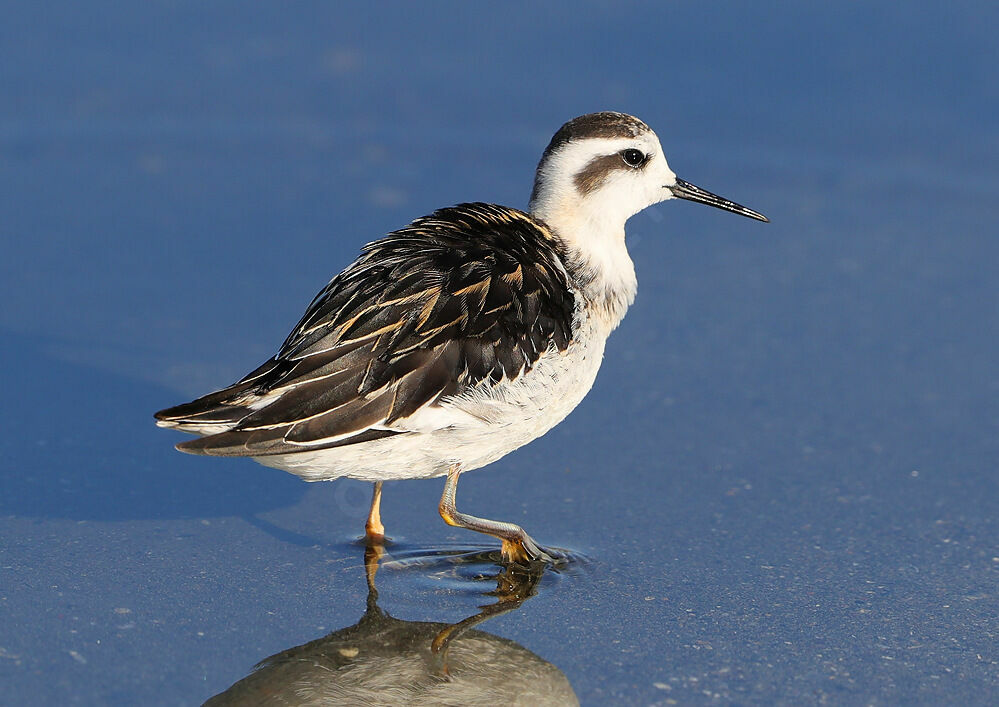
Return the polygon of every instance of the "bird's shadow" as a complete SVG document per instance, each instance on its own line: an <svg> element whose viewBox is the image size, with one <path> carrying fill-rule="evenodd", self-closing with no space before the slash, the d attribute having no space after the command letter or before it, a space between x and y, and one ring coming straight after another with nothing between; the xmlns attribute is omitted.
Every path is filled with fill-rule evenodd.
<svg viewBox="0 0 999 707"><path fill-rule="evenodd" d="M175 453L166 434L155 427L151 414L177 398L177 392L84 365L68 362L50 354L52 341L4 332L0 355L0 369L5 372L5 405L0 408L3 464L0 468L0 514L40 518L61 518L92 521L236 516L247 517L300 502L306 486L293 477L267 470L243 459L226 464L208 464L205 460ZM314 545L316 540L297 539Z"/></svg>
<svg viewBox="0 0 999 707"><path fill-rule="evenodd" d="M487 571L486 567L496 568L489 553L443 551L426 555L419 571L440 563L472 567L478 583L494 584L495 590L483 592L494 599L474 614L453 624L396 619L379 607L375 579L380 563L406 569L382 544L366 545L364 566L368 591L365 611L358 622L313 641L277 653L256 664L251 673L205 703L209 705L262 704L304 704L302 695L310 695L309 704L486 704L579 704L567 678L558 668L513 641L474 629L486 620L518 609L536 593L547 569L540 563L527 567L514 564L501 565L499 573Z"/></svg>

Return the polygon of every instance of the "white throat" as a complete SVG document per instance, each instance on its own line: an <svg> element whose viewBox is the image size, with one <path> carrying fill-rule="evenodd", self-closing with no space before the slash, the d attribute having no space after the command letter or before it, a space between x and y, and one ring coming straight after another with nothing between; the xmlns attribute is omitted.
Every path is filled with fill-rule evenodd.
<svg viewBox="0 0 999 707"><path fill-rule="evenodd" d="M676 180L662 156L658 138L650 134L628 138L590 138L569 143L551 154L546 154L538 168L530 209L532 215L544 221L565 243L569 251L571 274L584 297L606 316L611 327L616 327L637 294L637 282L634 266L625 245L625 223L633 214L669 196L663 185ZM619 151L638 145L651 158L649 163L643 170L616 169L617 163L607 161L602 177L593 184L582 185L579 178L603 163L599 161L619 159Z"/></svg>
<svg viewBox="0 0 999 707"><path fill-rule="evenodd" d="M568 268L575 285L583 296L606 317L611 328L617 326L634 300L637 292L637 281L634 266L626 247L624 220L607 213L585 208L574 199L554 200L539 199L531 204L531 214L546 223L565 243L569 257Z"/></svg>

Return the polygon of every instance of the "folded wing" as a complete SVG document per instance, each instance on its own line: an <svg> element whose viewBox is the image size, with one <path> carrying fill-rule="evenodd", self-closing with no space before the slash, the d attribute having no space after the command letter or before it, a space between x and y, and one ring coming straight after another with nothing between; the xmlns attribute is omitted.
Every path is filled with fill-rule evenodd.
<svg viewBox="0 0 999 707"><path fill-rule="evenodd" d="M438 211L365 247L361 257L334 279L316 297L277 355L230 387L156 414L162 425L207 435L177 446L184 452L227 456L261 456L327 448L409 433L403 421L418 411L471 387L515 379L531 368L545 352L566 349L571 333L574 297L562 263L561 243L546 227L518 210L486 204L466 204Z"/></svg>

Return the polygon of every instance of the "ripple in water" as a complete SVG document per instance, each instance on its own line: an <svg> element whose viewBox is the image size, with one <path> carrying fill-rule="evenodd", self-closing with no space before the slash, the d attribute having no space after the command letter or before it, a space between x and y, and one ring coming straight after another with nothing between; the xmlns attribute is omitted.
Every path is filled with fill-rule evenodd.
<svg viewBox="0 0 999 707"><path fill-rule="evenodd" d="M499 548L489 548L463 543L438 543L430 546L387 540L380 548L379 571L383 581L404 585L404 591L393 592L397 605L426 606L428 602L440 604L442 594L471 606L495 599L503 590L504 576L518 576L518 592L530 590L521 600L540 592L552 590L565 580L583 577L592 564L591 560L582 553L560 548L553 548L560 556L555 564L538 563L530 567L523 567L502 562ZM343 548L344 553L354 552L365 543L360 539Z"/></svg>

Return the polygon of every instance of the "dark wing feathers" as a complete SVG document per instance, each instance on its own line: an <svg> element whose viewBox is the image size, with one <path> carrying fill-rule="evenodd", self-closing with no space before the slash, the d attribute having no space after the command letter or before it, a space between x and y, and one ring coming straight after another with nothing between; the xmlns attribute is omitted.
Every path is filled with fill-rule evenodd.
<svg viewBox="0 0 999 707"><path fill-rule="evenodd" d="M219 456L264 456L274 454L284 454L294 451L326 449L389 437L400 433L395 431L379 429L370 429L344 439L337 439L301 447L293 447L285 440L282 430L236 431L224 432L196 439L177 445L178 449L189 453Z"/></svg>
<svg viewBox="0 0 999 707"><path fill-rule="evenodd" d="M260 380L282 366L277 359L271 359L231 386L204 396L191 402L173 407L156 413L156 418L162 420L181 420L204 424L216 422L229 422L248 412L250 409L240 404L241 396L252 398L254 390L258 389Z"/></svg>
<svg viewBox="0 0 999 707"><path fill-rule="evenodd" d="M388 426L438 399L483 382L514 378L530 368L553 344L560 351L569 345L574 307L573 290L562 266L562 244L545 226L520 211L487 204L465 204L437 212L364 247L361 257L334 279L315 298L276 356L230 387L189 403L157 413L157 418L194 431L200 423L229 424L231 429L178 445L185 451L207 454L256 456L326 448L403 433Z"/></svg>

